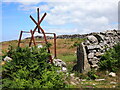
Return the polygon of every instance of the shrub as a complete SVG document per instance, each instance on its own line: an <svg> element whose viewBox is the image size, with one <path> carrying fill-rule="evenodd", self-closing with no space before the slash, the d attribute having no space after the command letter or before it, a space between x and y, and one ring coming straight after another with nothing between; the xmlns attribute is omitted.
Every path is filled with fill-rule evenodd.
<svg viewBox="0 0 120 90"><path fill-rule="evenodd" d="M120 67L120 43L118 43L118 44L114 46L114 47L109 50L102 56L100 61L99 64L101 70L106 70L116 72Z"/></svg>
<svg viewBox="0 0 120 90"><path fill-rule="evenodd" d="M19 47L15 49L14 50L12 46L11 48L10 46L9 51L5 56L2 57L8 56L12 58L12 61L8 62L3 66L2 71L2 78L3 88L25 88L23 89L32 88L61 88L65 87L64 81L62 79L63 74L61 73L56 72L57 69L58 71L58 67L56 67L53 65L48 63L48 58L50 54L47 53L46 49L47 49L46 47L40 48L35 47L29 48L30 47L22 48Z"/></svg>

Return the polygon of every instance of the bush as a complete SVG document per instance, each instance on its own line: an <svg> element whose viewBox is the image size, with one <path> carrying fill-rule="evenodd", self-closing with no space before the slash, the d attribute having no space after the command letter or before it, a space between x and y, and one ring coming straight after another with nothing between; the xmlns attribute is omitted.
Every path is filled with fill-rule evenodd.
<svg viewBox="0 0 120 90"><path fill-rule="evenodd" d="M64 81L62 79L63 74L61 73L56 72L57 69L58 71L58 67L56 67L53 65L48 63L48 58L50 54L47 53L46 49L47 49L46 47L40 48L35 47L29 48L30 47L22 48L19 47L15 49L14 50L12 46L11 48L10 46L9 51L5 56L2 57L8 56L12 58L12 61L6 62L2 69L2 82L3 88L26 88L24 89L31 88L61 88L65 87Z"/></svg>
<svg viewBox="0 0 120 90"><path fill-rule="evenodd" d="M116 45L108 51L102 56L100 61L99 64L101 70L106 70L116 72L120 67L120 43L119 43Z"/></svg>

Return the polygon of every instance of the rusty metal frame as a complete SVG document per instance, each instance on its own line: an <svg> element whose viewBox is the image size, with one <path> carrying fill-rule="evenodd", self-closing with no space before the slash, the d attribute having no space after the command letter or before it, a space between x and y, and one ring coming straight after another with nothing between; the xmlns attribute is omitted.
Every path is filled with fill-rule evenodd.
<svg viewBox="0 0 120 90"><path fill-rule="evenodd" d="M23 33L31 33L31 36L33 32L32 31L31 29L30 32L26 31L22 31L21 30L19 39L18 43L18 47L20 47L21 40ZM33 37L33 42L36 47L35 39Z"/></svg>
<svg viewBox="0 0 120 90"><path fill-rule="evenodd" d="M48 43L47 39L46 34L53 34L54 36L54 58L57 58L56 49L56 34L54 33L46 33L45 34L44 29L42 29L40 25L43 20L47 14L48 13L44 13L44 14L40 20L39 9L38 7L37 9L37 22L30 14L30 17L32 20L36 25L36 26L33 31L31 29L30 32L22 31L21 31L19 39L18 46L20 46L20 44L23 32L26 33L31 33L31 38L29 44L29 48L31 45L33 40L33 42L36 47L35 37L34 39L34 34L36 31L36 29L38 29L38 33L41 34L43 34L44 40L47 45ZM49 58L51 63L53 63L53 60L51 54ZM50 53L50 49L48 47L48 53Z"/></svg>
<svg viewBox="0 0 120 90"><path fill-rule="evenodd" d="M55 33L44 33L46 34L50 34L54 35L54 58L57 58L56 47L56 40L57 38ZM39 42L42 43L46 43L44 42ZM29 48L31 46L30 44ZM43 33L38 33L41 34ZM36 32L38 32L37 30ZM34 36L33 35L33 37L34 37ZM34 41L35 43L35 40Z"/></svg>
<svg viewBox="0 0 120 90"><path fill-rule="evenodd" d="M44 33L46 34L50 34L54 35L54 58L57 58L56 47L56 34L54 33ZM25 31L21 31L20 34L19 40L18 43L18 47L20 47L21 40L23 33L31 33L32 36L33 34L33 31L31 29L30 32ZM33 41L35 47L36 45L37 41L36 43L35 39L33 35ZM44 42L37 42L40 43L46 43ZM38 33L41 34L43 33ZM37 30L36 32L38 32ZM29 47L31 47L30 45ZM29 41L29 43L30 43L30 42Z"/></svg>

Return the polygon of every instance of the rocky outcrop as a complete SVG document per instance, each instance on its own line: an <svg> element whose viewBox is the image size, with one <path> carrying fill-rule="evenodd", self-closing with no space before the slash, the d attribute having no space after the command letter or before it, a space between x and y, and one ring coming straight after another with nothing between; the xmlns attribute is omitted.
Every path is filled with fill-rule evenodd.
<svg viewBox="0 0 120 90"><path fill-rule="evenodd" d="M119 42L120 42L120 30L111 30L107 31L98 33L94 33L86 36L87 39L82 43L78 46L77 53L77 63L76 67L80 67L76 69L78 70L77 71L81 72L88 71L88 69L94 68L97 69L98 67L98 65L97 65L100 59L101 55L102 55L106 52L105 51L109 50L109 48L111 48L116 44Z"/></svg>

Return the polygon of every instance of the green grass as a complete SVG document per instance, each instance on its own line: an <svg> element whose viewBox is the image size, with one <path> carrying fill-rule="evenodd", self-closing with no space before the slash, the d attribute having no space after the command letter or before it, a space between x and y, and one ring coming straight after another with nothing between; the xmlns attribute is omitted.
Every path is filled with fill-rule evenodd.
<svg viewBox="0 0 120 90"><path fill-rule="evenodd" d="M65 62L66 62L68 71L70 71L71 72L73 68L74 65L76 64L77 58L75 54L65 54L61 55L57 58L59 58Z"/></svg>

